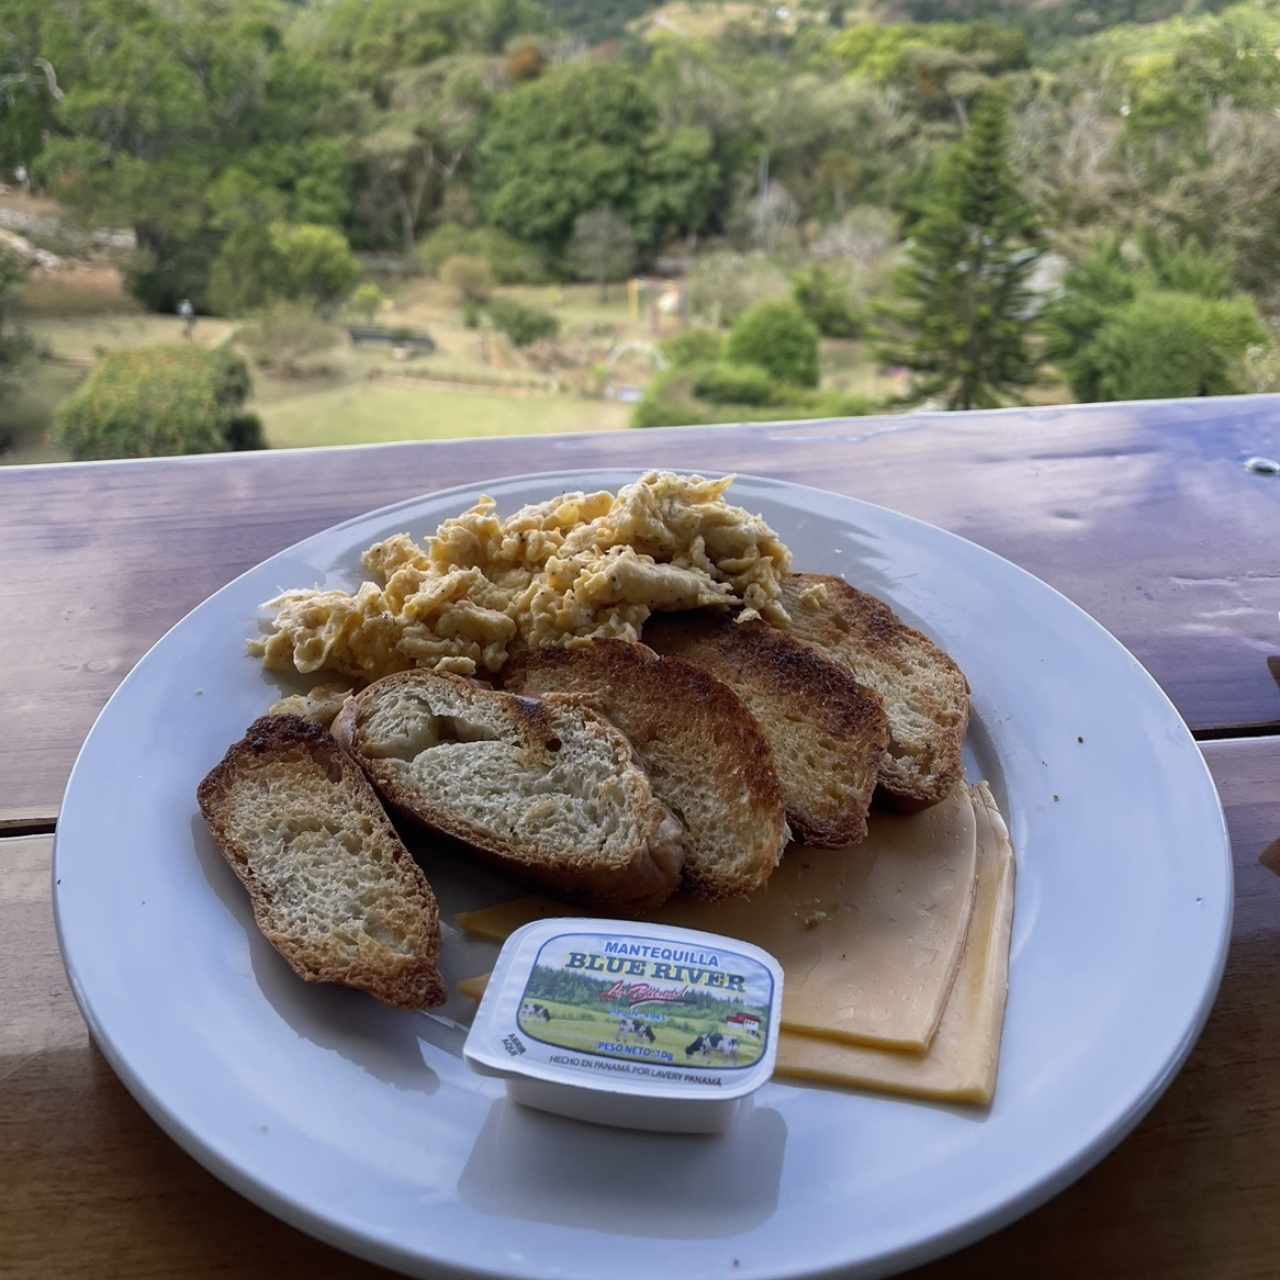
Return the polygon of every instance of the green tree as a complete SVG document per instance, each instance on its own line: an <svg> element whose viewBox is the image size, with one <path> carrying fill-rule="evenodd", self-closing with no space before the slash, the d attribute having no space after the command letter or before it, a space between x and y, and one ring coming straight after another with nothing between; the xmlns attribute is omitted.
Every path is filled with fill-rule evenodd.
<svg viewBox="0 0 1280 1280"><path fill-rule="evenodd" d="M280 222L265 224L245 219L226 238L210 270L208 298L212 308L225 315L241 315L279 299L308 304L322 311L330 311L349 294L361 275L359 264L342 233L331 227Z"/></svg>
<svg viewBox="0 0 1280 1280"><path fill-rule="evenodd" d="M774 385L768 372L756 365L720 363L693 368L692 392L700 399L713 404L766 405L774 399Z"/></svg>
<svg viewBox="0 0 1280 1280"><path fill-rule="evenodd" d="M792 298L823 336L835 338L855 338L862 332L863 323L850 295L849 289L834 273L818 264L812 264L792 278Z"/></svg>
<svg viewBox="0 0 1280 1280"><path fill-rule="evenodd" d="M1106 357L1097 340L1115 317L1142 296L1157 291L1172 297L1196 296L1208 301L1223 302L1232 298L1232 267L1229 257L1219 250L1207 250L1194 241L1175 243L1147 233L1130 249L1115 235L1099 243L1066 273L1060 294L1045 311L1046 355L1065 376L1077 401L1093 401L1110 398L1108 387L1115 384L1117 375L1111 356ZM1189 333L1205 316L1179 304L1175 325ZM1190 385L1171 360L1166 370L1170 388ZM1131 341L1128 330L1121 326L1123 344ZM1117 349L1114 331L1107 350ZM1162 394L1196 394L1172 389Z"/></svg>
<svg viewBox="0 0 1280 1280"><path fill-rule="evenodd" d="M362 213L378 240L398 244L406 258L413 254L417 237L471 157L499 83L499 68L493 59L462 54L404 69L387 78L384 105L376 98L357 150L363 179Z"/></svg>
<svg viewBox="0 0 1280 1280"><path fill-rule="evenodd" d="M21 166L30 171L43 146L44 137L54 126L57 107L63 96L56 68L49 59L42 15L32 0L0 0L0 171Z"/></svg>
<svg viewBox="0 0 1280 1280"><path fill-rule="evenodd" d="M661 346L662 353L674 369L697 365L718 363L723 349L723 337L719 332L700 328L689 328L664 341Z"/></svg>
<svg viewBox="0 0 1280 1280"><path fill-rule="evenodd" d="M318 6L301 38L306 53L314 59L350 66L361 85L378 96L387 90L387 78L406 68L425 66L444 57L464 52L500 53L512 36L539 31L545 22L536 5L526 0L337 0L332 5Z"/></svg>
<svg viewBox="0 0 1280 1280"><path fill-rule="evenodd" d="M1026 35L1012 27L983 22L946 22L930 24L900 23L863 23L844 30L831 43L830 56L843 66L871 80L912 93L919 111L926 117L964 119L975 98L992 86L994 76L1025 68L1028 56Z"/></svg>
<svg viewBox="0 0 1280 1280"><path fill-rule="evenodd" d="M610 208L599 208L578 215L574 223L573 233L568 245L567 259L576 278L597 282L601 301L608 301L608 284L626 278L634 268L636 259L635 238L627 221Z"/></svg>
<svg viewBox="0 0 1280 1280"><path fill-rule="evenodd" d="M328 309L345 299L360 278L360 267L343 234L332 227L310 224L275 223L271 229L271 239L278 263L277 293L284 297L311 302L322 309Z"/></svg>
<svg viewBox="0 0 1280 1280"><path fill-rule="evenodd" d="M0 245L0 398L4 397L30 352L30 345L25 335L18 329L13 316L13 305L28 273L28 264L15 253Z"/></svg>
<svg viewBox="0 0 1280 1280"><path fill-rule="evenodd" d="M662 130L654 102L635 73L619 63L567 63L497 98L477 155L476 182L487 218L517 238L541 247L554 257L561 257L580 213L611 206L631 227L641 251L651 250L670 235L697 228L705 218L717 174L708 146L699 157L691 137Z"/></svg>
<svg viewBox="0 0 1280 1280"><path fill-rule="evenodd" d="M1142 283L1142 278L1125 256L1121 241L1114 236L1098 246L1067 271L1059 297L1045 309L1046 356L1066 377L1077 400L1090 401L1101 398L1089 349L1095 337L1114 311L1132 301Z"/></svg>
<svg viewBox="0 0 1280 1280"><path fill-rule="evenodd" d="M349 166L341 139L353 127L352 102L342 66L307 62L282 38L285 13L253 0L230 0L211 6L199 0L171 0L163 5L129 0L84 0L76 5L33 5L37 15L38 38L64 92L36 170L41 179L70 209L96 225L128 225L135 230L140 254L129 276L131 288L150 306L168 311L184 296L203 306L209 270L229 229L218 227L210 199L223 172L235 167L264 185L279 184L285 218L344 217Z"/></svg>
<svg viewBox="0 0 1280 1280"><path fill-rule="evenodd" d="M1268 344L1268 337L1253 301L1242 296L1219 301L1190 294L1154 290L1142 294L1116 311L1103 326L1090 346L1090 364L1099 400L1123 400L1235 394L1245 389L1241 366L1248 349Z"/></svg>
<svg viewBox="0 0 1280 1280"><path fill-rule="evenodd" d="M447 222L434 229L417 247L417 260L429 274L438 276L445 261L459 253L486 261L496 282L503 285L545 283L549 278L547 267L541 256L535 249L518 241L497 227L483 226L469 227Z"/></svg>
<svg viewBox="0 0 1280 1280"><path fill-rule="evenodd" d="M525 305L510 299L496 298L488 304L487 312L494 326L501 332L517 347L523 347L545 339L555 338L559 331L559 320L553 313Z"/></svg>
<svg viewBox="0 0 1280 1280"><path fill-rule="evenodd" d="M236 444L252 446L261 434L253 417L242 412L253 385L243 360L225 350L206 351L186 344L115 352L101 359L86 382L60 405L55 415L55 437L78 460L161 456L222 451Z"/></svg>
<svg viewBox="0 0 1280 1280"><path fill-rule="evenodd" d="M819 361L818 332L798 307L791 302L765 302L752 307L735 323L728 339L726 355L729 362L736 365L753 365L764 370L777 381L799 387L816 387L819 380Z"/></svg>
<svg viewBox="0 0 1280 1280"><path fill-rule="evenodd" d="M348 311L366 324L374 321L387 300L384 292L376 283L366 282L355 289L348 300Z"/></svg>
<svg viewBox="0 0 1280 1280"><path fill-rule="evenodd" d="M965 138L946 156L935 194L915 228L907 262L895 281L901 302L893 317L904 339L885 350L886 359L912 370L914 398L939 400L950 409L993 407L1006 402L1035 380L1037 360L1028 340L1028 327L1036 306L1028 282L1041 253L1034 217L1009 164L1007 106L1002 96L990 95L981 100Z"/></svg>

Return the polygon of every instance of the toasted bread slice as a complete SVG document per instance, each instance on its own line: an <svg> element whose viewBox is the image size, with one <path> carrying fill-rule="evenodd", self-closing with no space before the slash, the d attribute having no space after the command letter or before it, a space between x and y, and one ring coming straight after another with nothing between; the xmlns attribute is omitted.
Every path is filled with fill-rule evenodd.
<svg viewBox="0 0 1280 1280"><path fill-rule="evenodd" d="M257 926L301 978L361 989L392 1006L418 1010L443 1003L448 993L438 966L440 936L437 904L426 877L405 848L360 769L325 729L298 717L286 715L259 718L199 785L198 802L216 843L250 896Z"/></svg>
<svg viewBox="0 0 1280 1280"><path fill-rule="evenodd" d="M571 699L519 697L458 676L415 670L384 677L349 700L335 722L334 733L348 747L385 801L433 830L455 838L493 862L556 893L609 913L636 914L657 908L678 887L683 859L683 830L656 795L624 736L598 712Z"/></svg>
<svg viewBox="0 0 1280 1280"><path fill-rule="evenodd" d="M645 646L617 640L601 640L572 648L541 648L515 658L503 672L504 687L532 693L564 692L585 696L624 732L643 761L658 797L679 816L687 830L684 885L710 900L754 891L770 877L789 837L781 791L770 748L753 717L733 691L688 662L658 656Z"/></svg>
<svg viewBox="0 0 1280 1280"><path fill-rule="evenodd" d="M962 750L970 709L968 681L953 660L924 635L902 623L887 605L834 576L792 573L783 580L782 601L791 618L789 632L845 665L857 681L880 695L889 721L889 744L880 775L880 794L894 807L911 812L942 801L963 777Z"/></svg>
<svg viewBox="0 0 1280 1280"><path fill-rule="evenodd" d="M867 833L866 817L888 742L888 722L879 697L859 684L843 666L786 633L761 621L738 623L724 613L706 611L654 615L646 625L642 639L659 653L689 661L732 688L755 718L771 748L781 784L787 816L797 840L813 845L839 847L860 841Z"/></svg>

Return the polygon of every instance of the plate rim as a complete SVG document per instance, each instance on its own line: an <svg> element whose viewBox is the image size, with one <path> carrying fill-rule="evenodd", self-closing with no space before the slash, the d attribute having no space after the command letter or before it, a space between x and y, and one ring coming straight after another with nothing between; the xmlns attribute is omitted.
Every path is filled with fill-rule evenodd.
<svg viewBox="0 0 1280 1280"><path fill-rule="evenodd" d="M818 1267L801 1264L769 1273L773 1280L828 1280L857 1267L864 1277L888 1276L951 1253L1020 1219L1079 1179L1122 1142L1151 1110L1181 1070L1201 1034L1218 996L1229 950L1234 917L1234 869L1230 837L1217 785L1193 734L1170 697L1138 658L1092 614L1044 579L985 546L917 516L838 491L746 471L673 467L560 468L477 479L422 493L352 515L293 542L243 570L192 607L161 634L134 663L101 708L81 744L63 790L53 842L50 878L56 938L73 996L98 1048L144 1112L184 1151L236 1193L295 1228L352 1256L417 1275L425 1262L435 1275L463 1280L506 1280L517 1272L477 1267L414 1250L343 1224L282 1191L223 1154L162 1104L124 1057L90 1006L72 967L64 927L60 875L62 810L80 771L87 747L109 710L158 647L198 611L274 561L370 519L382 519L422 504L462 495L482 496L487 488L620 476L628 484L655 470L710 479L730 478L786 491L807 492L886 515L963 544L1055 596L1127 659L1131 674L1155 693L1176 724L1180 750L1189 747L1198 764L1197 779L1209 785L1221 866L1224 908L1216 935L1213 961L1178 1045L1159 1072L1084 1147L1025 1186L960 1223L940 1227L931 1234L882 1252L864 1263L848 1260Z"/></svg>

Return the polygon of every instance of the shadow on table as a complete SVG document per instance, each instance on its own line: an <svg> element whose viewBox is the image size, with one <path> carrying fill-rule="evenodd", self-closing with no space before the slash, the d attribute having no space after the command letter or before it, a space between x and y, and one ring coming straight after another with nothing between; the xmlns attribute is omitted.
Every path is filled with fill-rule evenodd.
<svg viewBox="0 0 1280 1280"><path fill-rule="evenodd" d="M251 970L266 1001L297 1034L319 1047L335 1051L360 1069L397 1088L424 1094L434 1093L440 1085L436 1073L425 1063L418 1031L419 1015L386 1007L360 991L306 982L297 976L257 929L246 893L216 847L199 815L192 818L193 843L205 878L244 930L249 944Z"/></svg>
<svg viewBox="0 0 1280 1280"><path fill-rule="evenodd" d="M782 1114L772 1108L749 1107L723 1135L678 1135L620 1131L545 1114L501 1099L493 1104L459 1181L458 1195L472 1209L499 1217L583 1228L636 1237L691 1239L734 1236L758 1226L776 1213L787 1130Z"/></svg>

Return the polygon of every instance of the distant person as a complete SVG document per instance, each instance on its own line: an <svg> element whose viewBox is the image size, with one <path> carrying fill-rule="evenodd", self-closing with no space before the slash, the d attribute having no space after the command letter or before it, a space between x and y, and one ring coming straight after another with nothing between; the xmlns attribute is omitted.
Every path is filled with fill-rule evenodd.
<svg viewBox="0 0 1280 1280"><path fill-rule="evenodd" d="M196 314L193 304L187 297L178 302L177 313L184 322L184 337L188 340L192 340L196 319Z"/></svg>

